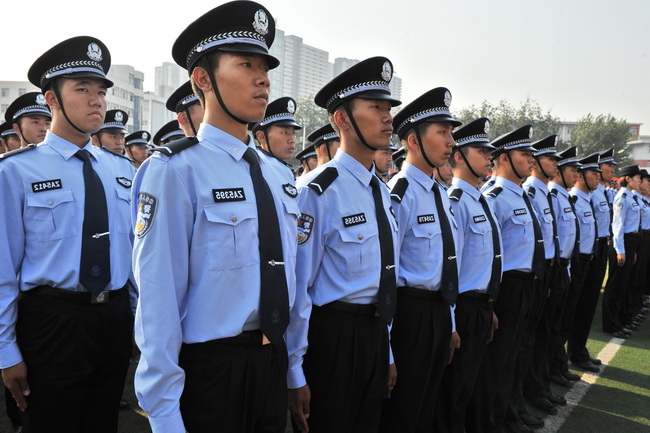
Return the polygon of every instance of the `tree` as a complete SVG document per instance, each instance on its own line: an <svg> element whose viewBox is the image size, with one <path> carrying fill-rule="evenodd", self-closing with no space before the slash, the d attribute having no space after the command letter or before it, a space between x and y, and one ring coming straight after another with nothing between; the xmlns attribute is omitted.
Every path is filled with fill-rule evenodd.
<svg viewBox="0 0 650 433"><path fill-rule="evenodd" d="M307 138L311 133L328 123L328 118L326 110L316 105L313 96L308 96L297 100L297 109L295 114L296 122L304 128L297 132L297 140L296 147L297 151L304 149L304 146L309 145Z"/></svg>
<svg viewBox="0 0 650 433"><path fill-rule="evenodd" d="M480 117L486 117L490 119L490 130L489 137L493 140L502 135L528 124L533 125L534 141L544 138L550 135L559 133L561 123L559 118L552 115L550 110L544 112L538 103L529 98L520 106L516 108L506 101L502 100L498 105L493 105L487 101L483 101L479 107L473 105L469 107L461 109L454 113L455 117L465 124L470 122Z"/></svg>
<svg viewBox="0 0 650 433"><path fill-rule="evenodd" d="M627 165L632 163L631 157L627 143L630 138L630 129L625 119L617 119L610 114L606 115L599 115L595 117L590 113L578 120L576 127L571 133L571 144L577 146L579 151L579 156L586 156L594 152L606 150L613 147L615 160L622 165Z"/></svg>

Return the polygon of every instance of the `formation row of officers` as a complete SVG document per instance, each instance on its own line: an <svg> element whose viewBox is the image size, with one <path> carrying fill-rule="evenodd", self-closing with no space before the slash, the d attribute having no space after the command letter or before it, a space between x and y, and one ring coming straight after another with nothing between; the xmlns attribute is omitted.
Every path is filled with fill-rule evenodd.
<svg viewBox="0 0 650 433"><path fill-rule="evenodd" d="M274 19L266 8L248 0L219 5L183 30L171 50L175 61L188 70L191 80L171 97L167 107L178 113L178 125L159 133L162 145L136 165L119 150L127 113L106 110L110 53L102 41L86 36L65 40L36 59L27 76L43 93L10 113L12 128L28 146L0 155L0 366L4 381L20 410L24 432L116 432L118 406L130 356L132 331L141 354L136 374L135 390L154 432L284 432L288 407L296 432L524 432L544 424L526 411L529 403L551 414L567 401L551 392L551 381L569 387L578 377L567 370L569 363L597 373L600 362L589 355L586 344L609 256L609 276L603 302L603 327L616 337L627 338L643 316L650 226L649 175L635 166L620 168L621 190L614 196L602 186L614 174L612 149L578 159L574 147L558 154L555 135L533 142L532 127L523 126L490 142L488 118L462 125L450 113L451 93L441 86L426 93L391 116L391 108L402 104L390 94L392 63L382 56L364 60L333 79L314 98L328 112L330 123L310 135L319 164L296 181L286 162L295 147L295 101L285 97L268 105L269 71L280 63L268 51L274 39ZM401 140L405 156L400 172L385 186L374 172L379 157L389 151L393 133ZM51 116L51 124L32 137L28 119L37 115ZM448 190L434 179L434 172L449 163L454 177ZM165 143L169 135L180 127L187 137ZM133 138L146 145L151 137L140 130ZM479 183L492 170L493 178L479 191Z"/></svg>

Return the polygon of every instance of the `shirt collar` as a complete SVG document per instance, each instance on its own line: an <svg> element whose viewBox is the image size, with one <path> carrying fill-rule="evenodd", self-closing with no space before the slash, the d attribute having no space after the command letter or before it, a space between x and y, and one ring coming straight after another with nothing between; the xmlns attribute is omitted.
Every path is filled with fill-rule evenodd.
<svg viewBox="0 0 650 433"><path fill-rule="evenodd" d="M371 168L372 171L370 171L354 158L339 148L334 158L337 163L348 171L361 183L365 186L368 186L373 175L374 165Z"/></svg>
<svg viewBox="0 0 650 433"><path fill-rule="evenodd" d="M574 187L571 191L573 195L575 195L587 201L591 200L590 199L590 193L586 193L583 191L579 189Z"/></svg>
<svg viewBox="0 0 650 433"><path fill-rule="evenodd" d="M428 176L417 167L405 161L403 164L402 169L404 173L413 179L418 183L426 190L431 190L435 181L434 179Z"/></svg>
<svg viewBox="0 0 650 433"><path fill-rule="evenodd" d="M464 180L459 178L454 177L452 180L452 186L455 186L461 189L465 193L469 194L473 198L478 201L481 194L480 190L470 184Z"/></svg>
<svg viewBox="0 0 650 433"><path fill-rule="evenodd" d="M549 190L546 184L543 183L543 181L533 176L531 176L532 179L530 183L534 186L536 190L543 192L544 196L549 194Z"/></svg>
<svg viewBox="0 0 650 433"><path fill-rule="evenodd" d="M50 131L47 131L45 139L42 145L47 145L62 156L66 160L67 160L74 156L80 149L78 146L64 139ZM101 150L95 149L90 139L83 147L83 149L87 150L94 159L98 159L93 152Z"/></svg>
<svg viewBox="0 0 650 433"><path fill-rule="evenodd" d="M551 182L548 183L548 189L550 190L554 188L557 190L558 194L560 194L566 197L568 197L568 191L563 187L556 183L551 181Z"/></svg>
<svg viewBox="0 0 650 433"><path fill-rule="evenodd" d="M517 184L505 178L498 176L496 178L495 186L500 186L508 189L521 196L523 196L524 190L523 192L523 188Z"/></svg>
<svg viewBox="0 0 650 433"><path fill-rule="evenodd" d="M197 136L199 142L205 142L217 147L230 155L234 159L238 161L242 159L243 155L247 148L255 149L251 135L247 135L248 143L244 143L238 139L214 126L205 123L201 123ZM264 160L264 158L259 159Z"/></svg>

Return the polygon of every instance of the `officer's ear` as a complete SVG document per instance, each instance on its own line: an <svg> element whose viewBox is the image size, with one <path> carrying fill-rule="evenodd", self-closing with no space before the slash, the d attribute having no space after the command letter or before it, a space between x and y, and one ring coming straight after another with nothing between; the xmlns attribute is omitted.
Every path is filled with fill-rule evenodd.
<svg viewBox="0 0 650 433"><path fill-rule="evenodd" d="M332 115L332 118L340 130L348 130L352 127L348 116L344 109L341 108L336 110Z"/></svg>
<svg viewBox="0 0 650 433"><path fill-rule="evenodd" d="M204 68L200 66L196 66L192 71L191 77L194 85L200 89L204 93L212 91L212 84L209 77L208 72Z"/></svg>
<svg viewBox="0 0 650 433"><path fill-rule="evenodd" d="M262 145L267 145L266 140L266 138L262 130L259 130L255 132L255 138L261 146Z"/></svg>
<svg viewBox="0 0 650 433"><path fill-rule="evenodd" d="M418 143L417 136L414 130L412 130L407 133L406 143L408 146L408 151L413 150L418 148Z"/></svg>
<svg viewBox="0 0 650 433"><path fill-rule="evenodd" d="M60 105L58 100L54 91L50 89L46 91L44 95L45 101L53 112L55 108L60 111ZM54 86L57 83L53 83Z"/></svg>

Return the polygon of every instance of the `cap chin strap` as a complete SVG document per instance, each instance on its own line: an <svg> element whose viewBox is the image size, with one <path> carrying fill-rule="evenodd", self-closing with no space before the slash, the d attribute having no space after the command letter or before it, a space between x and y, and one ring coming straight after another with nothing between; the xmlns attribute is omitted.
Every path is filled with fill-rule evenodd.
<svg viewBox="0 0 650 433"><path fill-rule="evenodd" d="M24 135L24 134L18 118L18 121L15 122L18 127L20 134L19 133L19 138L21 138L21 141L25 141L28 144L33 144L29 142L28 142Z"/></svg>
<svg viewBox="0 0 650 433"><path fill-rule="evenodd" d="M585 176L585 172L588 170L580 170L581 175L582 174L585 185L588 191L591 192L592 190L589 185Z"/></svg>
<svg viewBox="0 0 650 433"><path fill-rule="evenodd" d="M510 151L505 151L505 153L508 157L508 160L513 172L517 178L522 179L524 178L519 174L514 166L514 165L511 158Z"/></svg>
<svg viewBox="0 0 650 433"><path fill-rule="evenodd" d="M349 101L345 101L343 104L344 108L357 135L361 143L366 147L371 150L376 151L380 149L372 146L367 143L360 130L353 116L349 105Z"/></svg>
<svg viewBox="0 0 650 433"><path fill-rule="evenodd" d="M422 155L426 163L432 168L437 168L437 166L432 163L428 157L424 149L420 131L420 125L416 124L414 128L418 144L419 147ZM439 169L438 172L439 177L441 177L440 174Z"/></svg>
<svg viewBox="0 0 650 433"><path fill-rule="evenodd" d="M194 134L194 136L197 136L197 131L193 122L190 114L189 107L188 107L183 110L185 113L191 128Z"/></svg>
<svg viewBox="0 0 650 433"><path fill-rule="evenodd" d="M275 156L272 150L268 136L267 132L267 128L264 128L262 131L265 139L268 150L269 153L273 156Z"/></svg>
<svg viewBox="0 0 650 433"><path fill-rule="evenodd" d="M56 84L58 83L53 83L52 88L57 99L59 103L59 107L64 116L64 117L69 124L75 129L79 132L85 135L87 134L91 134L91 132L89 131L85 131L76 126L70 119L67 114L64 108L63 102L58 88Z"/></svg>
<svg viewBox="0 0 650 433"><path fill-rule="evenodd" d="M221 96L213 73L214 69L209 55L203 56L202 62L206 71L212 86L214 92L221 107L227 115L237 122L241 124L248 125L249 122L243 120L239 118L230 112L226 106Z"/></svg>
<svg viewBox="0 0 650 433"><path fill-rule="evenodd" d="M331 141L326 141L325 144L326 151L329 159L331 161L332 159L330 151L330 145Z"/></svg>
<svg viewBox="0 0 650 433"><path fill-rule="evenodd" d="M537 163L539 169L546 179L549 180L550 178L550 176L545 172L543 168L540 160L538 156L534 156L535 159Z"/></svg>
<svg viewBox="0 0 650 433"><path fill-rule="evenodd" d="M455 152L461 153L460 154L464 161L466 165L474 177L475 176L477 179L482 178L475 171L469 162L461 148L457 147L456 145L453 149L452 153L452 157Z"/></svg>
<svg viewBox="0 0 650 433"><path fill-rule="evenodd" d="M567 188L567 184L564 175L563 170L560 168L558 168L558 170L560 174L563 184L562 186L566 189Z"/></svg>

